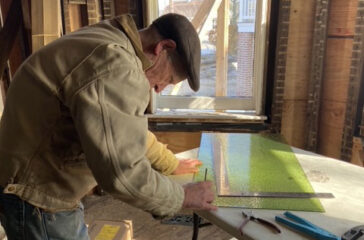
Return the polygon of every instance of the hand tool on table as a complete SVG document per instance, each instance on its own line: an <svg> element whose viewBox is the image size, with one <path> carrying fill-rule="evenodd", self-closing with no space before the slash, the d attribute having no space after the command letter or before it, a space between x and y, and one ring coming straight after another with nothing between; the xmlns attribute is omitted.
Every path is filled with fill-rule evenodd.
<svg viewBox="0 0 364 240"><path fill-rule="evenodd" d="M343 240L364 240L364 225L360 225L362 226L357 226L353 228L352 228L343 234L341 238Z"/></svg>
<svg viewBox="0 0 364 240"><path fill-rule="evenodd" d="M280 216L276 216L275 219L278 222L288 226L293 229L299 232L301 232L319 240L340 240L341 238L325 230L298 216L293 214L290 212L285 212L283 216L287 217L288 219L282 217ZM288 220L289 219L293 220L292 221Z"/></svg>
<svg viewBox="0 0 364 240"><path fill-rule="evenodd" d="M277 233L281 233L281 231L275 224L268 221L262 218L254 216L252 212L253 211L242 211L242 214L245 218L239 228L241 235L243 235L243 229L246 224L250 221L254 221L258 223L260 223L269 228L273 231Z"/></svg>

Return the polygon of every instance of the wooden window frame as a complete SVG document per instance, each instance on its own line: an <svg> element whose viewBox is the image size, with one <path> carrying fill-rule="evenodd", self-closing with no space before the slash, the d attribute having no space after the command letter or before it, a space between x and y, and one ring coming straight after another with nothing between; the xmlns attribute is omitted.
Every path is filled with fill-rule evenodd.
<svg viewBox="0 0 364 240"><path fill-rule="evenodd" d="M217 97L193 96L163 96L152 91L150 110L151 113L156 113L158 109L177 109L222 110L239 110L252 112L256 115L262 115L264 107L263 101L266 66L266 56L268 44L267 37L268 30L267 27L269 6L270 0L256 0L256 7L255 35L254 54L254 66L252 86L252 98L216 96ZM154 19L158 17L158 0L152 0L147 3L146 21L149 25Z"/></svg>

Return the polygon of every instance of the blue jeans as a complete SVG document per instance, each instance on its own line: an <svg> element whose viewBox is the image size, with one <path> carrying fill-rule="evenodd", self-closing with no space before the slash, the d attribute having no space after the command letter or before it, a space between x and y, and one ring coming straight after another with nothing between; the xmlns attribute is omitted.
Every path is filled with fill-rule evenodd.
<svg viewBox="0 0 364 240"><path fill-rule="evenodd" d="M2 189L0 186L0 218L1 224L4 228L7 235L8 240L29 240L42 239L49 240L54 239L61 240L59 239L89 240L88 231L84 221L84 209L82 204L77 209L69 211L64 211L53 213L47 212L24 201L15 195L8 194L4 194Z"/></svg>

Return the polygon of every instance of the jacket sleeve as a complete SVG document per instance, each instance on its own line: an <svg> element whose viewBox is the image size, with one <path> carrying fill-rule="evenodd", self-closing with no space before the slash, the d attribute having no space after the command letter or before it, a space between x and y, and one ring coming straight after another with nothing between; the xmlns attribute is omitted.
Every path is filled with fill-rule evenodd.
<svg viewBox="0 0 364 240"><path fill-rule="evenodd" d="M136 62L130 63L133 55L127 55L120 50L105 56L98 57L106 62L110 59L118 62L114 65L110 63L105 71L99 71L92 80L81 84L83 78L81 72L90 71L90 66L81 66L85 70L77 69L74 78L80 78L78 84L69 84L68 88L78 88L67 91L69 96L65 97L75 123L83 149L86 155L87 163L99 185L107 192L129 204L159 216L170 216L180 210L184 199L184 190L181 186L154 170L145 155L145 147L147 132L147 120L143 113L147 105L149 93L149 85L142 70L138 68Z"/></svg>
<svg viewBox="0 0 364 240"><path fill-rule="evenodd" d="M146 156L149 160L150 161L153 168L158 171L165 175L170 175L177 168L179 161L175 156L166 146L166 145L158 141L155 135L150 131L148 131L147 136L146 152Z"/></svg>

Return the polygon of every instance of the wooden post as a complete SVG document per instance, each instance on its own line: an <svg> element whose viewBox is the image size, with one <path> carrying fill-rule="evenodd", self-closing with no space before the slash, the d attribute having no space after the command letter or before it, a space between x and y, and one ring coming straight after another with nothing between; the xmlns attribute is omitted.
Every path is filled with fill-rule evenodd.
<svg viewBox="0 0 364 240"><path fill-rule="evenodd" d="M201 5L194 17L191 21L192 25L194 26L197 32L201 32L201 30L209 14L216 9L217 9L217 7L221 5L222 0L204 0Z"/></svg>
<svg viewBox="0 0 364 240"><path fill-rule="evenodd" d="M319 126L318 151L321 154L335 158L340 158L345 112L347 97L347 92L350 72L351 54L352 46L353 42L352 39L330 37L327 41L327 49L324 67L324 76L322 84L322 92L320 116Z"/></svg>
<svg viewBox="0 0 364 240"><path fill-rule="evenodd" d="M287 46L287 53L283 99L282 114L281 132L289 144L294 146L303 148L305 144L307 134L306 125L306 114L308 95L308 85L310 77L311 57L312 50L313 30L314 25L313 22L315 14L315 0L302 1L300 0L291 0L288 41Z"/></svg>
<svg viewBox="0 0 364 240"><path fill-rule="evenodd" d="M82 27L81 10L80 5L78 4L69 4L68 7L68 11L69 27L68 31L71 32L72 32Z"/></svg>
<svg viewBox="0 0 364 240"><path fill-rule="evenodd" d="M355 164L359 166L364 166L364 152L363 143L363 139L359 137L354 137L353 139L353 143L352 154L351 163Z"/></svg>
<svg viewBox="0 0 364 240"><path fill-rule="evenodd" d="M60 5L60 1L36 0L31 1L32 37L32 51L34 52L43 46L56 39L60 37L61 33L62 27L60 12L61 12Z"/></svg>
<svg viewBox="0 0 364 240"><path fill-rule="evenodd" d="M227 96L227 77L228 61L227 63L228 57L228 39L229 33L228 29L229 19L229 0L222 0L221 4L218 10L217 25L217 31L216 54L216 96Z"/></svg>
<svg viewBox="0 0 364 240"><path fill-rule="evenodd" d="M318 147L318 153L335 158L341 158L341 154L343 137L343 132L345 121L346 104L348 101L348 92L350 76L354 33L355 19L357 8L357 0L348 0L344 1L338 0L331 0L329 12L327 44L326 54L324 62L324 71L322 85L321 110L320 113Z"/></svg>

